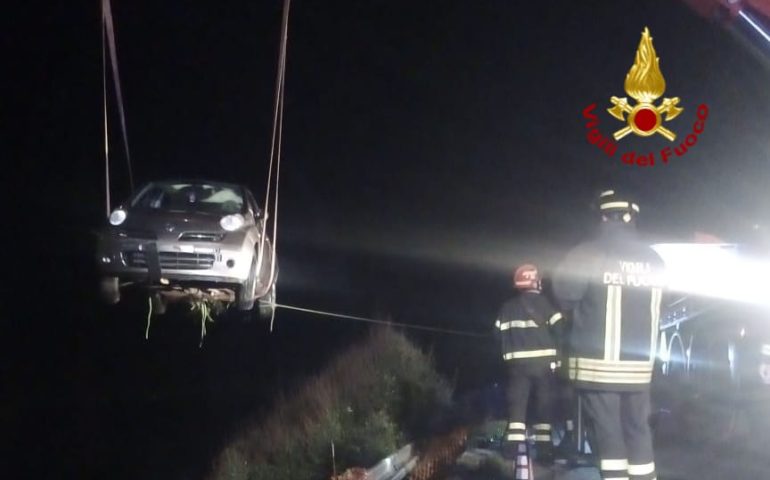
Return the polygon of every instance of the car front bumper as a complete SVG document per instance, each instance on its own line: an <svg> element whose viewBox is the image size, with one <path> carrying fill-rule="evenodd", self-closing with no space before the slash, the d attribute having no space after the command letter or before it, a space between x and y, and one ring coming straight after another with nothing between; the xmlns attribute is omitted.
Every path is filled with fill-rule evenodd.
<svg viewBox="0 0 770 480"><path fill-rule="evenodd" d="M161 278L173 283L186 282L197 282L231 284L240 284L245 282L249 277L253 257L255 253L254 246L247 239L247 235L236 232L227 235L223 242L181 242L177 240L146 240L121 237L107 233L101 235L97 252L97 259L102 275L119 277L122 281L140 281L148 279L149 266L152 262L151 256L157 252Z"/></svg>

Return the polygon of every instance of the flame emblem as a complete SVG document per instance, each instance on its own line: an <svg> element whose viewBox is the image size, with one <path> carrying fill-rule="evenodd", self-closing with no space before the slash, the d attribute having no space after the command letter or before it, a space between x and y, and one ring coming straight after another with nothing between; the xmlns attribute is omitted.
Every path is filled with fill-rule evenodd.
<svg viewBox="0 0 770 480"><path fill-rule="evenodd" d="M646 137L659 133L670 141L675 141L676 134L662 125L663 119L661 115L665 115L665 122L676 118L684 109L677 106L680 101L679 97L664 98L660 105L653 105L655 101L665 93L666 83L659 67L659 59L656 54L648 28L645 26L635 57L635 61L625 78L624 87L626 94L638 102L635 106L629 105L627 98L611 97L612 107L607 110L615 118L627 122L627 126L615 132L613 136L617 141L631 133Z"/></svg>

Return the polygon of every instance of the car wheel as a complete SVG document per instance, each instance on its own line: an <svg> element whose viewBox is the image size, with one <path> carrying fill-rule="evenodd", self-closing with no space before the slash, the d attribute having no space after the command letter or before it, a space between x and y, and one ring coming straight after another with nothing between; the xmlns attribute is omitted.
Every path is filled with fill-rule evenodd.
<svg viewBox="0 0 770 480"><path fill-rule="evenodd" d="M275 309L276 295L276 288L274 284L266 295L259 300L259 314L261 318L266 319L271 318Z"/></svg>
<svg viewBox="0 0 770 480"><path fill-rule="evenodd" d="M120 300L120 286L118 277L104 277L100 279L99 290L100 296L103 302L109 305L117 304Z"/></svg>
<svg viewBox="0 0 770 480"><path fill-rule="evenodd" d="M255 291L257 276L257 255L256 252L253 256L248 279L242 284L239 293L237 304L238 309L242 311L251 311L254 307L255 301L256 303Z"/></svg>
<svg viewBox="0 0 770 480"><path fill-rule="evenodd" d="M155 315L165 315L167 307L167 303L159 293L155 293L150 296L150 300L152 309L152 313Z"/></svg>

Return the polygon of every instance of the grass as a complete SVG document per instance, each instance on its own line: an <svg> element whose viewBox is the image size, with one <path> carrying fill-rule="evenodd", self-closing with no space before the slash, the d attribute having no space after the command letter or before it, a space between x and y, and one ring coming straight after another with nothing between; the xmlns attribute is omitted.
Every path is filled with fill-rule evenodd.
<svg viewBox="0 0 770 480"><path fill-rule="evenodd" d="M396 450L405 443L425 435L435 428L441 419L439 414L448 410L451 402L451 390L445 380L435 371L431 357L422 352L403 335L390 329L376 329L362 342L351 347L332 361L324 370L291 395L282 395L275 401L271 412L260 422L246 428L223 449L216 461L209 480L307 480L329 478L333 471L331 451L332 441L335 447L337 473L352 467L369 467Z"/></svg>

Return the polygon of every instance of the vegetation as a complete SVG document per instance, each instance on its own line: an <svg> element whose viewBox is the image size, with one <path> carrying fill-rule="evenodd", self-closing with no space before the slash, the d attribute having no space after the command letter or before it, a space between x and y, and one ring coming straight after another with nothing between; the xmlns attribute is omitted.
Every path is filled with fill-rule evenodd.
<svg viewBox="0 0 770 480"><path fill-rule="evenodd" d="M432 359L417 348L403 335L390 329L380 329L372 332L365 341L352 347L334 360L318 375L291 396L278 398L271 412L259 423L248 428L223 449L215 464L210 480L307 480L329 478L333 471L331 445L334 441L337 473L356 466L369 467L410 441L423 435L436 427L442 412L446 412L451 400L451 390L446 382L434 369Z"/></svg>

